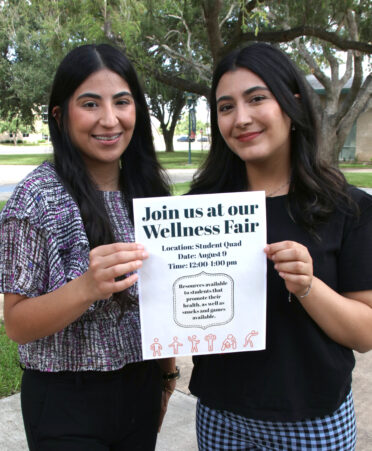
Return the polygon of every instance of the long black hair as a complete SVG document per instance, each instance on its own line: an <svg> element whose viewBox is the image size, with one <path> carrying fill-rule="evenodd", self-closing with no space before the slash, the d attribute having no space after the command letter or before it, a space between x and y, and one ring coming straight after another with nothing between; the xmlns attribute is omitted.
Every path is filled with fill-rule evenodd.
<svg viewBox="0 0 372 451"><path fill-rule="evenodd" d="M219 130L217 118L216 90L222 75L241 67L252 71L263 80L276 99L281 108L291 120L292 127L290 139L291 177L288 199L288 207L292 216L315 236L317 225L324 222L336 207L347 208L354 205L347 191L348 184L340 171L325 164L319 156L319 133L314 111L306 81L294 64L283 52L268 44L256 43L242 49L238 49L225 56L219 63L214 72L210 97L211 115L211 147L209 155L195 177L191 186L190 193L203 193L243 191L249 186L244 162L228 148Z"/></svg>
<svg viewBox="0 0 372 451"><path fill-rule="evenodd" d="M56 171L68 192L76 202L79 208L91 248L104 244L113 243L115 239L109 219L106 213L102 197L87 170L78 148L72 143L68 130L68 104L71 97L78 87L92 74L102 69L107 69L116 73L128 83L135 102L136 112L136 122L132 138L127 148L121 157L119 182L131 219L133 219L132 199L136 197L164 196L169 194L169 180L161 168L156 158L152 135L150 118L145 98L136 73L131 63L123 53L111 45L105 44L96 45L92 44L80 46L72 50L62 61L57 70L52 87L48 112L48 121L54 152L54 160ZM127 302L128 296L119 294L113 297L123 305ZM53 116L53 110L56 106L60 108L58 118Z"/></svg>

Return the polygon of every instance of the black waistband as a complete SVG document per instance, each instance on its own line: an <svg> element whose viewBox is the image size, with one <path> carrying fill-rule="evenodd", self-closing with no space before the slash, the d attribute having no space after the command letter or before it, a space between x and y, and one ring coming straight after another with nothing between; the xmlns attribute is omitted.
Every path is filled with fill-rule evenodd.
<svg viewBox="0 0 372 451"><path fill-rule="evenodd" d="M141 362L129 363L120 369L112 371L72 371L50 372L46 372L30 369L24 369L30 376L34 376L42 378L53 379L66 382L75 382L78 380L90 381L107 380L112 380L125 375L129 376L132 372L138 375L149 369L150 362L153 363L152 361L145 361Z"/></svg>

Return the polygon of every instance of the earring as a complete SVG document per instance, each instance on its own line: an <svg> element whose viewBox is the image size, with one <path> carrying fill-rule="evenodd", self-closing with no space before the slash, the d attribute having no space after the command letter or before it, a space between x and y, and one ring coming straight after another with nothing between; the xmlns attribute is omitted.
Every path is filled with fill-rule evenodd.
<svg viewBox="0 0 372 451"><path fill-rule="evenodd" d="M291 130L291 131L295 131L296 129L295 125L292 123Z"/></svg>

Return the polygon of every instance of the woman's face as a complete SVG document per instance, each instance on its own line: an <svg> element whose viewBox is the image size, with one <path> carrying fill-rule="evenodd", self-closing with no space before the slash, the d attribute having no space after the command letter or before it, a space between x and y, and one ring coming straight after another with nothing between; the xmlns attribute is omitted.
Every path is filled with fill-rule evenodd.
<svg viewBox="0 0 372 451"><path fill-rule="evenodd" d="M68 128L70 137L74 145L79 149L88 168L104 164L118 164L120 157L127 147L132 138L136 120L136 112L135 103L128 83L116 73L105 68L92 74L79 86L70 99L68 107Z"/></svg>
<svg viewBox="0 0 372 451"><path fill-rule="evenodd" d="M216 90L217 115L219 130L229 148L235 153L247 164L251 164L278 161L283 158L289 161L290 149L290 130L291 122L289 118L282 110L275 98L261 78L248 69L240 68L233 71L227 72L221 77Z"/></svg>

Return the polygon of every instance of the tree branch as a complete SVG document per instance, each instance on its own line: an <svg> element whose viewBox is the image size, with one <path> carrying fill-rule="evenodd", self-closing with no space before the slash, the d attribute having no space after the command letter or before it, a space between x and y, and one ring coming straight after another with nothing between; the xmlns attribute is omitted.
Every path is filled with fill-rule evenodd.
<svg viewBox="0 0 372 451"><path fill-rule="evenodd" d="M346 66L344 74L340 79L342 85L343 87L351 77L352 75L352 69L353 57L353 53L352 51L348 51L347 54ZM360 82L359 85L360 87Z"/></svg>
<svg viewBox="0 0 372 451"><path fill-rule="evenodd" d="M191 32L186 22L183 17L178 16L169 14L168 17L171 17L179 20L182 22L187 34L187 43L186 45L189 55L191 55L192 51L190 43L191 43ZM167 35L169 34L168 32Z"/></svg>
<svg viewBox="0 0 372 451"><path fill-rule="evenodd" d="M194 93L205 97L209 100L210 91L210 87L205 84L191 81L180 77L173 74L168 74L152 68L145 67L141 67L142 71L147 73L155 78L157 81L185 92L185 91ZM136 64L137 68L141 66L140 64Z"/></svg>
<svg viewBox="0 0 372 451"><path fill-rule="evenodd" d="M192 67L197 71L200 78L206 81L210 81L211 75L211 68L208 66L201 64L197 62L193 59L190 59L184 55L172 49L168 46L164 44L163 44L159 46L164 49L169 56L174 58L180 60L184 61L186 64Z"/></svg>
<svg viewBox="0 0 372 451"><path fill-rule="evenodd" d="M293 40L298 37L305 36L318 38L332 44L341 50L357 50L363 53L372 54L372 45L364 42L344 39L334 32L330 32L318 27L306 26L300 26L287 30L259 32L256 36L254 32L245 33L240 36L233 38L230 43L223 48L223 55L224 55L237 47L243 40L247 42L252 41L283 42L288 42Z"/></svg>
<svg viewBox="0 0 372 451"><path fill-rule="evenodd" d="M220 52L223 47L223 43L220 30L219 19L219 15L222 5L222 0L203 0L202 5L207 32L210 49L212 58L214 64L217 62Z"/></svg>
<svg viewBox="0 0 372 451"><path fill-rule="evenodd" d="M362 83L363 77L363 57L359 52L355 51L353 52L349 51L348 54L347 65L347 69L343 78L344 84L351 77L352 67L352 57L354 57L354 75L352 85L343 102L339 111L339 119L345 116L351 107L358 95L360 87ZM347 27L349 31L350 35L353 39L358 40L359 38L358 27L355 18L355 14L350 10L348 10L346 15L347 21Z"/></svg>
<svg viewBox="0 0 372 451"><path fill-rule="evenodd" d="M221 30L224 24L231 16L231 14L236 5L235 1L234 3L233 1L228 12L221 22L219 23L219 27Z"/></svg>
<svg viewBox="0 0 372 451"><path fill-rule="evenodd" d="M363 111L372 95L372 74L369 74L359 91L358 95L355 101L351 107L347 111L347 112L338 124L337 129L337 134L340 138L342 142L346 139L348 133L350 128L350 122L354 122L358 115Z"/></svg>
<svg viewBox="0 0 372 451"><path fill-rule="evenodd" d="M313 74L317 79L324 87L327 91L331 89L331 81L321 70L309 51L307 50L305 45L301 42L299 38L297 38L296 41L298 48L300 54L305 61L309 66Z"/></svg>

